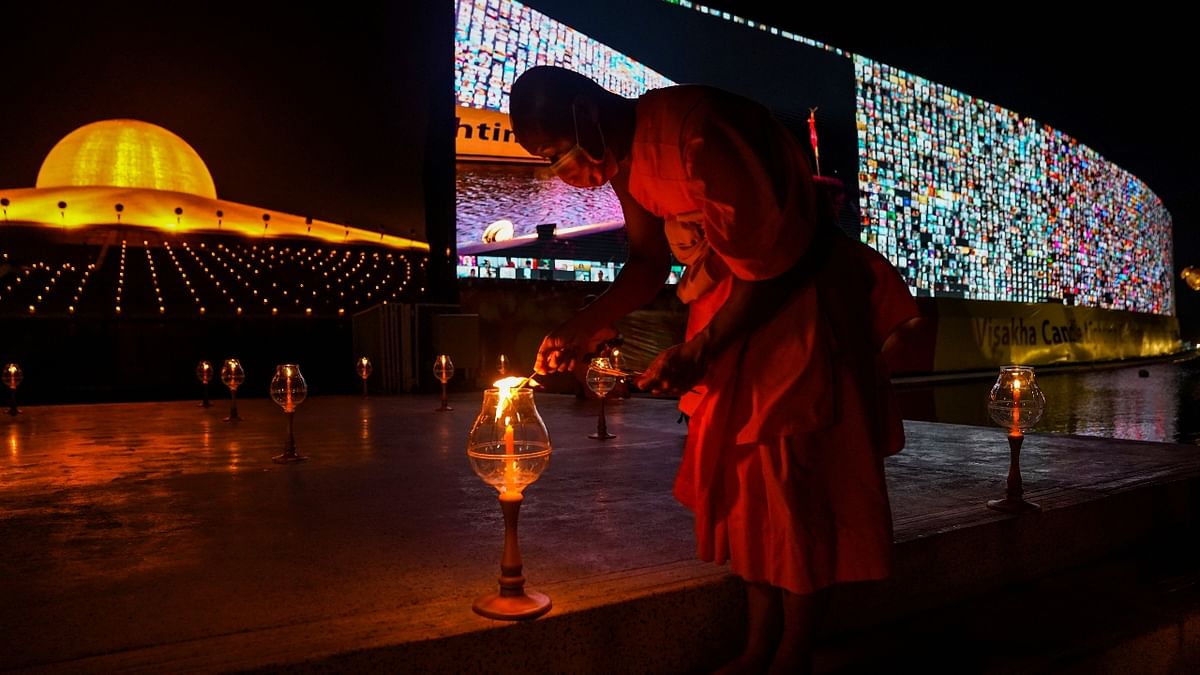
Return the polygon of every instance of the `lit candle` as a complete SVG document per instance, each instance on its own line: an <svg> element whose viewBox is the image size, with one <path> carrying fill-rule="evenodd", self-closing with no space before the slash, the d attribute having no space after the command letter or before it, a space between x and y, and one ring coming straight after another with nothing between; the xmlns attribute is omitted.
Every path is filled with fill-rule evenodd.
<svg viewBox="0 0 1200 675"><path fill-rule="evenodd" d="M1021 380L1019 376L1013 380L1013 431L1016 432L1020 427L1020 400Z"/></svg>
<svg viewBox="0 0 1200 675"><path fill-rule="evenodd" d="M293 412L293 406L292 370L290 367L289 367L285 367L285 412Z"/></svg>
<svg viewBox="0 0 1200 675"><path fill-rule="evenodd" d="M517 461L515 450L514 428L511 423L512 419L508 412L514 396L519 388L528 384L538 384L531 378L509 377L493 383L497 390L497 402L495 414L495 422L498 426L502 417L505 427L503 439L505 452L503 493L517 493L519 488L517 477Z"/></svg>
<svg viewBox="0 0 1200 675"><path fill-rule="evenodd" d="M514 430L510 422L510 418L505 416L505 421L506 427L504 436L505 450L505 492L515 492L517 487L516 474L516 464L514 444Z"/></svg>

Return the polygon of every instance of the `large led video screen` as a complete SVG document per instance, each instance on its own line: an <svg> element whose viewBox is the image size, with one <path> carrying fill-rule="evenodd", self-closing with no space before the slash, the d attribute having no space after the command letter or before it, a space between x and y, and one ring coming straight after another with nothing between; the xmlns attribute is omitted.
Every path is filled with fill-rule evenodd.
<svg viewBox="0 0 1200 675"><path fill-rule="evenodd" d="M855 56L859 136L861 239L888 257L908 281L915 295L1024 302L1061 302L1150 313L1174 313L1170 216L1156 195L1138 179L1064 133L1006 109L875 61Z"/></svg>
<svg viewBox="0 0 1200 675"><path fill-rule="evenodd" d="M615 194L608 186L583 190L566 185L518 146L507 129L508 93L517 75L536 64L561 66L586 75L611 91L630 97L674 83L653 70L524 4L505 0L457 0L456 5L456 53L455 84L460 157L470 153L470 161L459 162L456 173L458 276L524 279L541 278L572 280L611 281L623 262L620 251L589 251L596 260L513 255L489 255L483 244L489 227L498 223L506 230L500 237L534 233L537 225L554 224L557 232L580 226L607 225L609 229L620 228L623 219ZM466 154L463 149L470 142L478 149Z"/></svg>
<svg viewBox="0 0 1200 675"><path fill-rule="evenodd" d="M646 91L683 82L708 84L738 92L766 104L808 145L810 137L808 118L812 113L822 132L822 162L853 184L855 177L852 71L846 58L822 48L724 22L717 17L695 16L663 3L623 0L595 4L548 0L456 0L455 73L457 131L456 232L459 278L545 279L608 282L619 273L626 256L621 209L611 188L580 189L568 186L549 173L544 163L524 152L514 139L507 116L509 87L519 74L534 65L556 65L580 72L621 96L635 98ZM721 44L728 52L747 56L744 62L696 53L695 43ZM537 227L552 227L557 247L536 240ZM796 64L795 81L780 80L779 63ZM684 269L675 264L666 282L673 283ZM811 68L813 54L820 64ZM857 234L857 218L850 219Z"/></svg>
<svg viewBox="0 0 1200 675"><path fill-rule="evenodd" d="M577 189L560 182L516 144L507 121L507 91L518 75L532 65L555 64L583 73L628 98L678 82L703 83L734 91L763 103L800 138L814 168L846 186L841 228L881 252L896 266L915 295L991 301L1056 302L1160 314L1174 314L1170 216L1156 195L1141 181L1070 136L1020 114L890 66L755 21L686 1L582 3L566 0L456 0L456 80L458 126L457 219L460 277L610 281L624 262L621 213L611 188ZM534 237L539 225L572 243L551 252ZM810 139L809 116L819 132L819 164ZM721 45L720 56L696 51L695 45ZM671 280L683 271L675 265Z"/></svg>

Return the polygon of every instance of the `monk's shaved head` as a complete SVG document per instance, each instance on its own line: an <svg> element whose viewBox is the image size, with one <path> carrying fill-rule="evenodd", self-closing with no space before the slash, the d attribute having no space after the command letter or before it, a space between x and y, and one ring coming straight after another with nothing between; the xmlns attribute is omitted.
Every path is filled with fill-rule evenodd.
<svg viewBox="0 0 1200 675"><path fill-rule="evenodd" d="M512 127L518 139L524 146L527 140L539 140L574 139L575 133L571 105L578 100L589 100L597 103L616 96L585 76L566 69L552 66L536 66L524 72L512 85L510 97L510 111Z"/></svg>

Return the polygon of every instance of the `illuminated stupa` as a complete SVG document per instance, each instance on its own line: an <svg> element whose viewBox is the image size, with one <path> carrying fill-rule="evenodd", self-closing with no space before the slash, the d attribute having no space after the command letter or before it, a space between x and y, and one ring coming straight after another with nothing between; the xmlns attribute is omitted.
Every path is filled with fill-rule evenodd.
<svg viewBox="0 0 1200 675"><path fill-rule="evenodd" d="M197 152L181 138L162 127L137 120L119 119L95 122L76 129L57 143L44 160L35 185L38 189L66 187L97 186L136 188L178 192L213 199L217 197L213 179L207 167Z"/></svg>
<svg viewBox="0 0 1200 675"><path fill-rule="evenodd" d="M119 316L340 317L379 303L414 300L424 291L424 270L429 248L424 242L217 198L213 177L200 155L183 139L160 126L136 120L118 119L90 123L67 134L46 155L33 188L0 189L0 316Z"/></svg>
<svg viewBox="0 0 1200 675"><path fill-rule="evenodd" d="M117 119L90 123L71 132L53 147L41 165L34 188L0 189L6 222L51 226L65 231L101 225L141 226L175 234L213 232L239 233L258 238L312 238L339 244L365 243L392 249L428 251L428 244L410 239L218 199L212 175L198 153L184 140L165 128L139 120Z"/></svg>

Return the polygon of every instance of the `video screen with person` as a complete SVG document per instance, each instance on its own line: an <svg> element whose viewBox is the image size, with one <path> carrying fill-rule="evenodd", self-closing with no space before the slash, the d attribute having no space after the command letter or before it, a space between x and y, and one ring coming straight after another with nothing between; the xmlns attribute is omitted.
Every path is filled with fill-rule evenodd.
<svg viewBox="0 0 1200 675"><path fill-rule="evenodd" d="M456 0L457 243L460 256L459 277L528 278L499 275L508 265L476 264L494 257L551 260L529 278L611 281L626 259L620 206L609 186L579 190L564 183L517 144L507 118L509 88L518 75L533 65L558 65L581 73L627 98L678 82L710 84L764 103L800 140L816 173L841 183L845 197L839 220L842 230L882 252L902 274L914 295L999 301L1056 302L1162 314L1174 313L1170 215L1147 185L1068 135L1022 115L904 71L771 26L691 2L623 2L600 6L556 0ZM690 58L697 44L721 44L723 59Z"/></svg>

